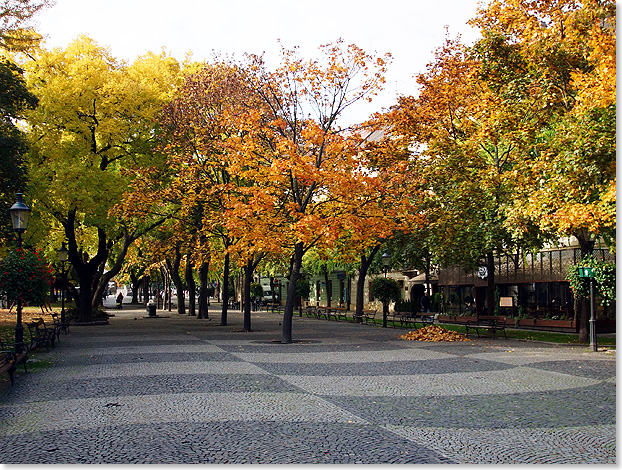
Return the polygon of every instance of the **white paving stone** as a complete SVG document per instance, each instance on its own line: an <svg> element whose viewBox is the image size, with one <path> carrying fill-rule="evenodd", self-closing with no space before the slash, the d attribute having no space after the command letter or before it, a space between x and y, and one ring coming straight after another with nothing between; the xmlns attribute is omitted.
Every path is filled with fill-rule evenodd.
<svg viewBox="0 0 622 470"><path fill-rule="evenodd" d="M442 374L383 376L300 376L290 375L280 376L281 379L307 391L318 395L383 396L449 396L538 392L552 390L560 390L584 387L597 384L599 380L540 370L524 367L511 368L513 369L489 371Z"/></svg>
<svg viewBox="0 0 622 470"><path fill-rule="evenodd" d="M46 377L50 382L61 378L65 380L76 378L80 379L103 378L127 376L187 375L208 374L267 374L264 370L252 364L236 361L203 361L199 362L164 362L150 363L146 362L113 364L97 364L85 366L65 367L57 367L52 375L47 373Z"/></svg>
<svg viewBox="0 0 622 470"><path fill-rule="evenodd" d="M441 352L421 349L406 349L398 352L390 350L384 351L370 351L366 350L358 351L329 352L281 353L268 352L252 353L236 352L232 354L245 361L257 363L322 363L326 364L349 363L373 363L399 361L418 361L436 359L447 359L455 356Z"/></svg>
<svg viewBox="0 0 622 470"><path fill-rule="evenodd" d="M431 428L387 425L385 428L418 444L424 446L450 458L457 463L467 464L534 463L576 463L578 457L588 464L591 459L596 462L614 462L616 431L615 426L611 425L576 427L520 429L513 428L499 429ZM582 449L581 454L577 453L576 449Z"/></svg>
<svg viewBox="0 0 622 470"><path fill-rule="evenodd" d="M124 355L135 354L143 356L147 354L172 353L220 353L225 352L222 348L208 343L202 343L198 344L193 344L150 345L152 344L130 346L132 345L114 347L88 348L80 349L76 347L75 352L76 356L82 354L92 356L121 354Z"/></svg>
<svg viewBox="0 0 622 470"><path fill-rule="evenodd" d="M0 435L4 436L18 433L73 428L91 428L129 424L179 422L242 421L259 421L353 423L365 424L367 422L352 414L317 397L306 394L284 393L184 393L182 394L166 394L77 399L31 403L26 406L6 406L2 408L3 416L11 415L11 420L0 420Z"/></svg>
<svg viewBox="0 0 622 470"><path fill-rule="evenodd" d="M583 361L587 360L604 361L615 361L615 357L600 355L592 353L571 352L562 350L563 354L559 354L555 351L550 349L545 350L539 349L518 349L508 348L507 350L488 353L473 354L468 356L470 358L499 362L514 365L524 365L561 360L568 361Z"/></svg>

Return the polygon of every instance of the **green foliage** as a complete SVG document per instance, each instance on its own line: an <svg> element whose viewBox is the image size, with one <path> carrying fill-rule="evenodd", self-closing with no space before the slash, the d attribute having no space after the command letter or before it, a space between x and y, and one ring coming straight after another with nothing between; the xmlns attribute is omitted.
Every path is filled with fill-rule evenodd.
<svg viewBox="0 0 622 470"><path fill-rule="evenodd" d="M306 279L298 279L296 282L296 295L303 298L304 299L308 299L310 294L311 290L310 282Z"/></svg>
<svg viewBox="0 0 622 470"><path fill-rule="evenodd" d="M442 299L442 293L438 292L432 295L431 304L431 311L434 312L439 312L441 311Z"/></svg>
<svg viewBox="0 0 622 470"><path fill-rule="evenodd" d="M398 283L393 278L375 277L370 284L370 290L372 295L383 303L397 302L400 298L400 291Z"/></svg>
<svg viewBox="0 0 622 470"><path fill-rule="evenodd" d="M8 254L4 259L0 261L0 290L6 293L9 302L14 302L20 297L22 302L32 305L43 305L47 300L50 290L50 286L52 282L52 269L43 255L37 251L32 251L19 249Z"/></svg>
<svg viewBox="0 0 622 470"><path fill-rule="evenodd" d="M251 283L250 290L251 299L252 298L262 298L263 296L263 287L258 283Z"/></svg>
<svg viewBox="0 0 622 470"><path fill-rule="evenodd" d="M595 286L601 297L603 306L608 306L615 300L616 272L616 267L615 263L600 261L591 256L587 256L582 259L580 263L569 270L567 277L572 291L575 296L579 298L588 298L590 293L589 279L579 277L578 268L582 266L591 267L594 273Z"/></svg>
<svg viewBox="0 0 622 470"><path fill-rule="evenodd" d="M25 138L23 134L16 125L17 120L23 118L23 110L35 108L38 100L27 89L23 76L23 70L7 60L0 60L0 204L5 207L9 207L14 201L15 193L24 189L26 182L23 156L26 151ZM7 216L0 223L0 238L7 239L11 236L11 226Z"/></svg>
<svg viewBox="0 0 622 470"><path fill-rule="evenodd" d="M404 312L409 312L414 313L415 311L415 306L412 301L405 301L400 299L396 301L395 307L395 311Z"/></svg>

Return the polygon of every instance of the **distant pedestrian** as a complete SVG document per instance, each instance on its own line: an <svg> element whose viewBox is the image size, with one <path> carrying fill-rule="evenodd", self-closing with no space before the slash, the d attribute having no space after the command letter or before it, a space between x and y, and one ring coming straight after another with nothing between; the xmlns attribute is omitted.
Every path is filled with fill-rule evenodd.
<svg viewBox="0 0 622 470"><path fill-rule="evenodd" d="M124 297L122 292L119 292L119 293L116 299L116 308L118 309L122 309L122 302Z"/></svg>
<svg viewBox="0 0 622 470"><path fill-rule="evenodd" d="M429 313L430 311L430 300L429 296L426 292L423 297L421 299L420 304L422 313Z"/></svg>

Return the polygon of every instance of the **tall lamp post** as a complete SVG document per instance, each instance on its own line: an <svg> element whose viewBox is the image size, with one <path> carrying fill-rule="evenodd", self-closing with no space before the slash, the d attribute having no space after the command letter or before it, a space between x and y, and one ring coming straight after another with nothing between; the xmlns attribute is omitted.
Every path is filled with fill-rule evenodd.
<svg viewBox="0 0 622 470"><path fill-rule="evenodd" d="M584 278L588 278L590 282L590 311L591 313L589 322L590 336L590 347L593 352L598 350L596 334L596 323L594 301L594 292L593 283L594 275L592 267L579 266L578 269L579 277Z"/></svg>
<svg viewBox="0 0 622 470"><path fill-rule="evenodd" d="M27 228L29 216L31 210L23 201L23 193L17 193L16 196L17 200L9 210L11 218L13 229L17 234L17 245L18 249L22 249L22 235ZM23 338L22 311L22 306L21 295L17 295L17 317L15 331L15 352L20 354L24 349Z"/></svg>
<svg viewBox="0 0 622 470"><path fill-rule="evenodd" d="M381 256L382 264L382 268L384 272L384 276L385 280L386 280L389 267L390 263L390 255L386 252ZM388 304L385 298L383 301L383 327L386 328L387 326Z"/></svg>
<svg viewBox="0 0 622 470"><path fill-rule="evenodd" d="M67 284L67 273L65 269L65 264L68 259L68 251L66 247L64 242L62 242L62 246L57 251L58 257L61 264L62 285L61 292L61 326L64 332L67 333L67 330L65 316L65 291Z"/></svg>

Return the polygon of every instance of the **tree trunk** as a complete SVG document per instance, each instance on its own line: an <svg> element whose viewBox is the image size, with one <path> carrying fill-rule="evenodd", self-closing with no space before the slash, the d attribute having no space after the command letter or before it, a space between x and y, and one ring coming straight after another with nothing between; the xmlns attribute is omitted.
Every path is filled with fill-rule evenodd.
<svg viewBox="0 0 622 470"><path fill-rule="evenodd" d="M292 336L293 313L295 305L296 291L296 283L300 275L300 271L302 266L302 259L304 252L304 247L302 242L299 242L295 245L294 254L292 258L286 302L282 325L282 343L287 344L293 343Z"/></svg>
<svg viewBox="0 0 622 470"><path fill-rule="evenodd" d="M323 270L326 289L327 306L326 304L326 306L330 308L331 306L332 290L332 286L330 285L329 276L328 270L326 268Z"/></svg>
<svg viewBox="0 0 622 470"><path fill-rule="evenodd" d="M208 307L207 302L207 288L208 278L209 262L203 262L199 268L199 295L198 318L201 319L209 319Z"/></svg>
<svg viewBox="0 0 622 470"><path fill-rule="evenodd" d="M80 287L79 318L81 322L88 322L92 320L93 304L93 293L92 284L103 261L104 263L108 256L106 232L98 228L98 238L97 253L89 260L87 254L78 248L75 232L75 223L76 211L72 210L67 214L67 218L62 223L68 243L68 259L77 275ZM103 290L98 294L101 300Z"/></svg>
<svg viewBox="0 0 622 470"><path fill-rule="evenodd" d="M79 322L88 322L92 321L92 278L93 274L85 269L82 273L78 272L78 279L80 287L79 296L80 300L79 305Z"/></svg>
<svg viewBox="0 0 622 470"><path fill-rule="evenodd" d="M172 263L168 258L166 261L171 278L176 288L177 292L177 297L178 301L177 308L177 313L182 315L186 315L185 300L185 286L180 276L179 271L182 256L180 250L179 246L175 246L175 257Z"/></svg>
<svg viewBox="0 0 622 470"><path fill-rule="evenodd" d="M189 302L188 315L192 316L196 316L196 286L193 274L193 266L190 257L190 252L186 256L186 264L185 275L186 283L188 290Z"/></svg>
<svg viewBox="0 0 622 470"><path fill-rule="evenodd" d="M357 280L356 309L355 321L360 323L361 321L364 302L364 293L365 281L368 270L375 256L378 252L381 245L376 245L369 254L368 258L364 253L361 257L361 266L359 272L359 276Z"/></svg>
<svg viewBox="0 0 622 470"><path fill-rule="evenodd" d="M244 301L243 324L244 331L251 332L251 286L253 270L253 260L249 259L245 265L244 270L244 290L243 295Z"/></svg>
<svg viewBox="0 0 622 470"><path fill-rule="evenodd" d="M132 297L131 303L134 304L138 304L139 302L139 291L141 284L141 280L135 272L130 272L130 278Z"/></svg>
<svg viewBox="0 0 622 470"><path fill-rule="evenodd" d="M222 299L221 326L227 326L227 320L229 296L229 281L230 261L230 257L227 252L224 259L223 280Z"/></svg>
<svg viewBox="0 0 622 470"><path fill-rule="evenodd" d="M495 309L495 264L494 253L490 252L487 255L487 268L488 270L486 302L487 306L487 315L494 315Z"/></svg>
<svg viewBox="0 0 622 470"><path fill-rule="evenodd" d="M144 305L147 305L150 299L151 294L150 289L150 284L151 284L149 275L147 275L143 277L142 285L143 291L143 301Z"/></svg>

